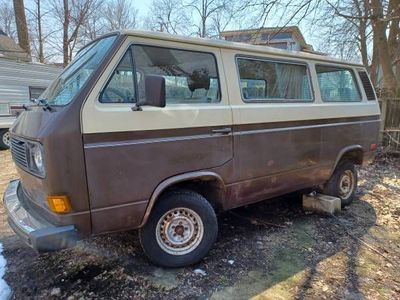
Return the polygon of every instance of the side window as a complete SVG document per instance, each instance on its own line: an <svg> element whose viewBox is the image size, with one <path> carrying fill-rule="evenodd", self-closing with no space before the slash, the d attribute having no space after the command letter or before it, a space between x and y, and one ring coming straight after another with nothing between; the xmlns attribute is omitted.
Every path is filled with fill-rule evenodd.
<svg viewBox="0 0 400 300"><path fill-rule="evenodd" d="M133 103L135 94L134 87L134 76L133 65L132 61L131 50L129 49L124 56L113 73L111 77L106 86L101 93L99 100L102 103Z"/></svg>
<svg viewBox="0 0 400 300"><path fill-rule="evenodd" d="M251 59L237 58L240 80L240 85L243 99L248 102L255 101L312 101L310 82L308 71L306 65Z"/></svg>
<svg viewBox="0 0 400 300"><path fill-rule="evenodd" d="M258 79L241 79L240 82L243 95L244 99L262 99L266 96L267 84L265 80Z"/></svg>
<svg viewBox="0 0 400 300"><path fill-rule="evenodd" d="M355 79L353 71L349 69L333 66L327 66L317 65L316 70L318 78L318 81L322 99L325 102L352 102L361 101L361 96L358 89Z"/></svg>
<svg viewBox="0 0 400 300"><path fill-rule="evenodd" d="M166 83L166 100L167 104L183 104L206 103L215 103L220 101L219 82L215 57L209 53L173 49L149 46L142 46L134 45L133 49L136 71L139 75L137 77L138 89L138 95L141 99L145 97L144 84L144 78L148 75L153 75L164 76Z"/></svg>

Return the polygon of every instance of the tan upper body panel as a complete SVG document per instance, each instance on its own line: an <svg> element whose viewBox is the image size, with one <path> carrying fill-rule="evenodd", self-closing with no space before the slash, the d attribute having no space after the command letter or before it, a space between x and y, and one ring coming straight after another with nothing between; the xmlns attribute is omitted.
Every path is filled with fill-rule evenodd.
<svg viewBox="0 0 400 300"><path fill-rule="evenodd" d="M125 42L113 59L106 70L103 74L85 103L82 110L82 131L84 134L106 132L131 131L151 130L181 128L187 128L211 126L224 126L228 124L232 124L232 116L229 105L228 94L226 87L224 68L222 62L220 49L201 46L196 46L168 41L163 41L140 37L136 37L128 36ZM101 91L105 86L113 71L120 60L130 46L135 44L143 45L169 47L184 50L188 50L212 53L216 59L219 75L221 101L217 103L181 104L169 104L164 108L144 106L142 111L132 111L133 104L129 103L120 103L116 104L106 103L100 103L98 99Z"/></svg>
<svg viewBox="0 0 400 300"><path fill-rule="evenodd" d="M151 130L213 126L224 126L234 124L244 124L338 118L379 115L380 111L377 101L368 101L357 71L364 69L361 65L342 61L328 57L312 54L293 51L287 51L268 47L243 44L223 41L184 37L159 33L139 31L121 31L127 38L106 69L91 92L82 109L82 130L84 134L92 133ZM126 103L117 104L101 103L97 100L101 91L105 86L113 71L129 47L134 44L167 47L178 49L212 53L216 58L219 76L221 99L220 103L198 104L169 104L164 108L144 106L142 111L131 111L132 104ZM237 56L253 57L259 59L280 60L307 65L310 76L313 101L309 102L285 103L258 102L250 103L244 102L241 95L240 82L236 61ZM362 102L323 102L319 91L317 76L315 69L315 64L331 65L336 66L340 65L353 70L362 98Z"/></svg>

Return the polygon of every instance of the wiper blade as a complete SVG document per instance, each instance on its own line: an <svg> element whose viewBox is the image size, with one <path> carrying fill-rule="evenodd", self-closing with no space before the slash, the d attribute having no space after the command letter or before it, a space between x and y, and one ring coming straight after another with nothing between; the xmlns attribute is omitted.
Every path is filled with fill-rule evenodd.
<svg viewBox="0 0 400 300"><path fill-rule="evenodd" d="M50 111L50 112L54 110L52 106L48 103L46 99L42 98L43 99L38 99L36 103L41 106L43 106L43 110L46 111L46 110Z"/></svg>
<svg viewBox="0 0 400 300"><path fill-rule="evenodd" d="M31 110L31 108L25 104L24 105L23 103L22 108L27 111Z"/></svg>

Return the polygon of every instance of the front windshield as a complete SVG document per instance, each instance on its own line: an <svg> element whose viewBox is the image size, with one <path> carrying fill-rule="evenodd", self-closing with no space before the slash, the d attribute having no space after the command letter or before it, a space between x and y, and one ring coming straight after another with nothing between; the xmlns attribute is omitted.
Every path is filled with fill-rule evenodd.
<svg viewBox="0 0 400 300"><path fill-rule="evenodd" d="M91 75L98 67L100 63L110 48L117 36L113 35L99 40L91 44L79 52L77 56L74 59L58 78L47 88L40 98L45 99L49 105L65 105L70 103L74 97L82 88Z"/></svg>

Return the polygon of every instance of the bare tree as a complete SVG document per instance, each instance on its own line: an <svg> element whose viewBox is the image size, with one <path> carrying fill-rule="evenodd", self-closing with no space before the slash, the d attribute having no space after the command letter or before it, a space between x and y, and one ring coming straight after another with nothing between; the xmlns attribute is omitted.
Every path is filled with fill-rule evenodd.
<svg viewBox="0 0 400 300"><path fill-rule="evenodd" d="M110 0L105 3L105 14L104 14L106 30L111 31L129 28L137 28L137 20L138 10L134 8L130 2L126 0Z"/></svg>
<svg viewBox="0 0 400 300"><path fill-rule="evenodd" d="M212 18L221 19L216 16L221 14L227 10L228 6L231 1L225 0L192 0L188 2L187 1L186 6L192 10L194 17L199 19L199 25L193 24L196 28L196 32L198 36L203 37L210 37L211 34L209 24Z"/></svg>
<svg viewBox="0 0 400 300"><path fill-rule="evenodd" d="M209 26L209 36L213 38L215 37L218 38L221 36L221 32L225 31L228 27L234 25L239 28L242 27L241 22L245 19L247 12L245 2L239 1L230 1L229 4L225 5L225 8L217 11L211 15L211 23Z"/></svg>
<svg viewBox="0 0 400 300"><path fill-rule="evenodd" d="M371 29L370 22L368 18L368 11L367 0L346 0L334 2L327 0L326 5L321 7L320 17L315 21L319 27L320 39L323 41L321 45L324 49L324 51L342 58L347 59L357 60L361 58L362 63L367 67L369 66L369 58L368 45L372 40Z"/></svg>
<svg viewBox="0 0 400 300"><path fill-rule="evenodd" d="M63 64L67 65L71 60L76 47L83 38L83 34L81 34L85 23L95 10L97 6L97 0L61 0L52 0L51 5L54 19L57 24L62 24L62 42Z"/></svg>
<svg viewBox="0 0 400 300"><path fill-rule="evenodd" d="M17 36L16 37L15 20L15 16L13 8L10 2L6 0L4 1L0 1L0 29L4 31L8 36L15 40L16 40Z"/></svg>
<svg viewBox="0 0 400 300"><path fill-rule="evenodd" d="M29 39L27 23L25 14L24 1L22 0L13 0L15 16L19 45L30 57L31 53Z"/></svg>
<svg viewBox="0 0 400 300"><path fill-rule="evenodd" d="M373 23L374 39L376 42L375 46L379 46L378 56L379 58L379 64L382 70L382 90L383 94L390 96L394 96L396 89L396 79L393 70L389 46L387 35L388 20L387 16L385 19L383 4L381 0L371 0L371 18Z"/></svg>
<svg viewBox="0 0 400 300"><path fill-rule="evenodd" d="M104 21L103 18L99 18L97 15L93 14L89 17L88 17L82 29L83 31L83 36L90 41L91 40L95 39L99 36L107 32L106 26ZM98 9L103 10L103 6L101 4Z"/></svg>
<svg viewBox="0 0 400 300"><path fill-rule="evenodd" d="M42 0L33 0L35 7L32 9L26 8L29 14L30 18L28 18L29 35L31 44L32 52L33 52L32 56L36 56L37 60L42 63L46 62L45 61L44 47L45 39L43 28L44 16L50 12L48 10L43 12L42 4Z"/></svg>
<svg viewBox="0 0 400 300"><path fill-rule="evenodd" d="M321 18L323 21L319 23L320 28L326 28L322 32L329 46L331 52L344 50L347 54L352 53L355 45L364 65L369 68L371 78L374 84L379 86L381 93L388 95L392 95L396 94L400 95L400 33L399 25L400 15L400 0L346 0L336 1L326 0L327 5L324 9L325 13Z"/></svg>
<svg viewBox="0 0 400 300"><path fill-rule="evenodd" d="M174 34L188 34L188 29L190 26L191 21L188 9L183 5L182 0L153 0L150 7L150 11L148 15L145 20L144 25L147 29L154 31L159 31L166 32Z"/></svg>

